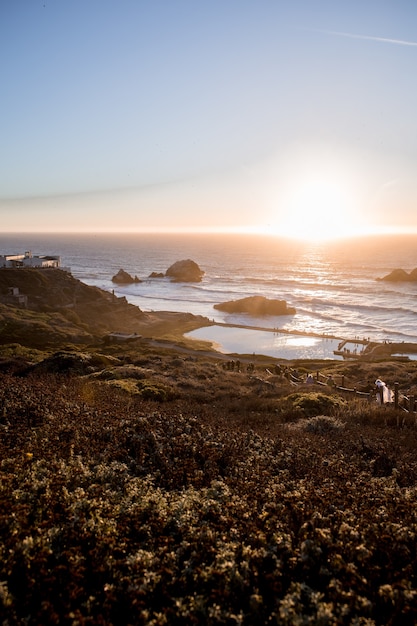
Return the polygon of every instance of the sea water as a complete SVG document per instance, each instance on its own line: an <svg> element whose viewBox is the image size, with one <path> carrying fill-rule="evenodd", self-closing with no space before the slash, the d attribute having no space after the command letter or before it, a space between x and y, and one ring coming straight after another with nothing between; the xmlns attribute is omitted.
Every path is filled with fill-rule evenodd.
<svg viewBox="0 0 417 626"><path fill-rule="evenodd" d="M338 341L328 338L367 339L374 341L417 342L417 283L410 282L396 283L379 280L394 269L401 268L410 271L417 266L417 235L384 236L334 241L330 243L305 243L270 236L217 234L8 234L0 235L0 254L15 254L30 250L35 254L60 254L62 265L70 268L73 276L86 283L115 293L144 310L190 312L221 323L253 326L268 330L251 331L238 328L207 327L193 332L191 336L216 342L219 349L226 352L254 353L295 358L331 358ZM230 314L213 309L216 303L257 295L283 300L296 309L296 315L255 317L245 314ZM170 265L181 259L193 259L205 273L201 283L175 283L166 278L148 278L152 272L165 273ZM116 285L111 278L122 268L143 282L126 285ZM323 340L311 337L315 334L325 336Z"/></svg>

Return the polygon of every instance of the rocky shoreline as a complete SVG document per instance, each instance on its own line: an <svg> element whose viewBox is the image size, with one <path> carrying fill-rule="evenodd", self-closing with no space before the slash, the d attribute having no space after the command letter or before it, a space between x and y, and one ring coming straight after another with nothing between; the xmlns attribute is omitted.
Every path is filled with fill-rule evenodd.
<svg viewBox="0 0 417 626"><path fill-rule="evenodd" d="M183 345L215 351L214 344L184 338L185 334L202 327L215 325L287 334L339 339L349 338L276 328L214 322L206 317L185 313L164 311L142 312L139 307L128 303L126 299L100 289L86 285L65 271L54 269L1 269L0 274L0 344L16 343L41 349L59 347L67 343L75 345L101 345L105 337L112 333L133 334L137 337L163 339L171 342L172 346ZM417 343L372 343L361 358L387 358L396 353L417 353ZM283 311L283 301L267 301L256 297L245 298L238 306L249 307L251 313L253 307L278 306ZM284 301L287 314L289 309Z"/></svg>

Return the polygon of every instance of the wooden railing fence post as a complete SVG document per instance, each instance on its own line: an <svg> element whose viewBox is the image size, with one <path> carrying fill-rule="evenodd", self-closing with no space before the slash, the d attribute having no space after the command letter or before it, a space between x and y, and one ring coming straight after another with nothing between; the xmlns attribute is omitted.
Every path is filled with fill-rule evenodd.
<svg viewBox="0 0 417 626"><path fill-rule="evenodd" d="M394 405L395 409L398 409L399 407L399 384L400 383L396 382L394 384Z"/></svg>

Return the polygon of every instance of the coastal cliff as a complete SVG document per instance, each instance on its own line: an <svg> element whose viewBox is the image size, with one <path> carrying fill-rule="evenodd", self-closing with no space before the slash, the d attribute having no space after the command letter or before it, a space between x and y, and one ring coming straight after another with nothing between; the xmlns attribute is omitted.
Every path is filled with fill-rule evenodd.
<svg viewBox="0 0 417 626"><path fill-rule="evenodd" d="M67 272L55 269L0 269L0 344L13 343L42 348L60 345L66 342L77 344L98 343L106 334L116 331L128 333L136 333L139 337L162 336L174 328L183 332L197 328L208 321L204 318L186 313L145 313L138 307L128 303L124 297L120 298L99 288L86 285Z"/></svg>

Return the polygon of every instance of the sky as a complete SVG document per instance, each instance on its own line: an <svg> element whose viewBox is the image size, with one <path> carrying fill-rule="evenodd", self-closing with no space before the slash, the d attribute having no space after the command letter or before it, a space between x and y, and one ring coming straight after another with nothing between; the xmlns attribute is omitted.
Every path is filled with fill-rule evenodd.
<svg viewBox="0 0 417 626"><path fill-rule="evenodd" d="M417 3L413 0L93 0L1 0L0 11L0 232L237 231L320 238L375 232L417 232Z"/></svg>

